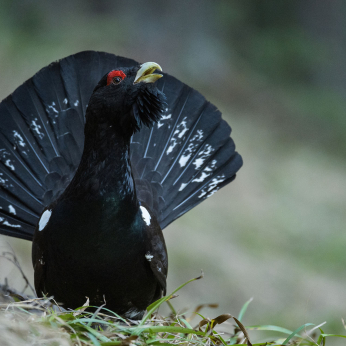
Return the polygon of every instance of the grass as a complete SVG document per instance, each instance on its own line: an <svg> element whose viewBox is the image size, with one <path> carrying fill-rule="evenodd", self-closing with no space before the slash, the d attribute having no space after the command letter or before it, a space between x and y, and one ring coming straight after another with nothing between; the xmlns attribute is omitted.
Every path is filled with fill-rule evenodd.
<svg viewBox="0 0 346 346"><path fill-rule="evenodd" d="M120 345L124 346L165 345L254 345L328 345L328 340L333 337L346 338L346 335L326 334L322 328L325 323L315 326L311 323L306 323L293 331L274 325L261 325L243 326L242 319L252 299L246 302L243 306L237 317L227 314L223 314L211 319L202 315L201 310L207 305L200 305L190 314L176 311L171 302L177 292L189 283L202 278L203 274L198 277L190 280L179 287L170 294L160 299L149 306L145 315L140 321L126 320L103 306L96 308L95 312L88 312L88 300L84 306L74 310L66 310L57 305L52 297L48 298L37 298L20 301L19 296L8 291L11 301L0 305L0 333L3 346L40 345L90 345L101 346ZM164 317L159 314L159 309L164 303L168 304L170 311L169 316Z"/></svg>

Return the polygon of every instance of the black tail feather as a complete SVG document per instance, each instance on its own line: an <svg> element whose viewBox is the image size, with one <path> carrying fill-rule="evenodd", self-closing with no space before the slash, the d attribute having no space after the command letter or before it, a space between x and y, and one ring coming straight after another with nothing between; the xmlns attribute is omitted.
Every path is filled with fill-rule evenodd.
<svg viewBox="0 0 346 346"><path fill-rule="evenodd" d="M77 169L84 145L84 117L88 102L94 88L103 75L115 68L137 65L136 61L106 53L88 51L76 54L63 59L44 68L0 103L0 233L25 239L31 239L40 214L66 187ZM131 160L138 198L155 212L163 228L208 197L220 188L233 180L242 163L240 155L236 153L234 143L229 136L231 129L221 118L221 113L199 93L171 76L165 74L156 84L160 91L164 92L167 98L167 106L160 120L149 129L144 127L131 138Z"/></svg>

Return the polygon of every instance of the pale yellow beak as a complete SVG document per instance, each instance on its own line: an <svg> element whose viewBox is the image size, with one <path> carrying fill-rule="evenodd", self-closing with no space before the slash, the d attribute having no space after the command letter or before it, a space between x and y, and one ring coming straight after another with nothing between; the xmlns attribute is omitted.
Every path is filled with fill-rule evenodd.
<svg viewBox="0 0 346 346"><path fill-rule="evenodd" d="M160 74L153 74L153 72L157 70L162 71L162 68L157 63L153 62L147 62L143 64L142 64L136 75L134 82L134 84L141 83L139 82L149 83L153 83L155 82L162 77L164 76Z"/></svg>

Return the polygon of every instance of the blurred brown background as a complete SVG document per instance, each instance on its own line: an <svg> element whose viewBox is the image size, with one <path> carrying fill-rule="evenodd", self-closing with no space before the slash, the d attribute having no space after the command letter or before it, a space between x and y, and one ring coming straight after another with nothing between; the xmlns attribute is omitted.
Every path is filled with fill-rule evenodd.
<svg viewBox="0 0 346 346"><path fill-rule="evenodd" d="M342 333L341 317L346 318L346 231L346 159L346 106L346 3L342 0L290 0L176 1L170 0L132 1L78 0L40 1L0 0L0 99L5 97L42 67L55 60L83 50L101 50L143 61L156 61L169 73L198 90L219 107L233 128L233 137L245 163L235 181L198 207L174 223L165 231L170 263L168 292L204 270L205 278L183 289L173 304L178 308L192 308L201 303L220 303L218 310L204 310L209 317L228 312L236 316L244 302L254 297L244 320L245 324L274 324L294 329L306 322L319 323L327 321L324 331ZM29 278L33 277L29 242L0 236L1 251L13 246ZM10 284L20 290L25 285L18 271L7 261L0 259L0 281L7 277Z"/></svg>

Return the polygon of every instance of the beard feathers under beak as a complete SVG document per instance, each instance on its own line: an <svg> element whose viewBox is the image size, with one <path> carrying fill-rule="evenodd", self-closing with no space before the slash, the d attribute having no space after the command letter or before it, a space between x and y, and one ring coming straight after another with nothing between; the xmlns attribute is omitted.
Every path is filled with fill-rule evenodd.
<svg viewBox="0 0 346 346"><path fill-rule="evenodd" d="M135 84L142 82L147 83L153 83L155 82L162 77L164 76L160 74L156 74L152 73L157 70L162 71L162 69L159 64L158 64L154 62L146 62L140 66L140 68L137 73L135 78L134 83Z"/></svg>

